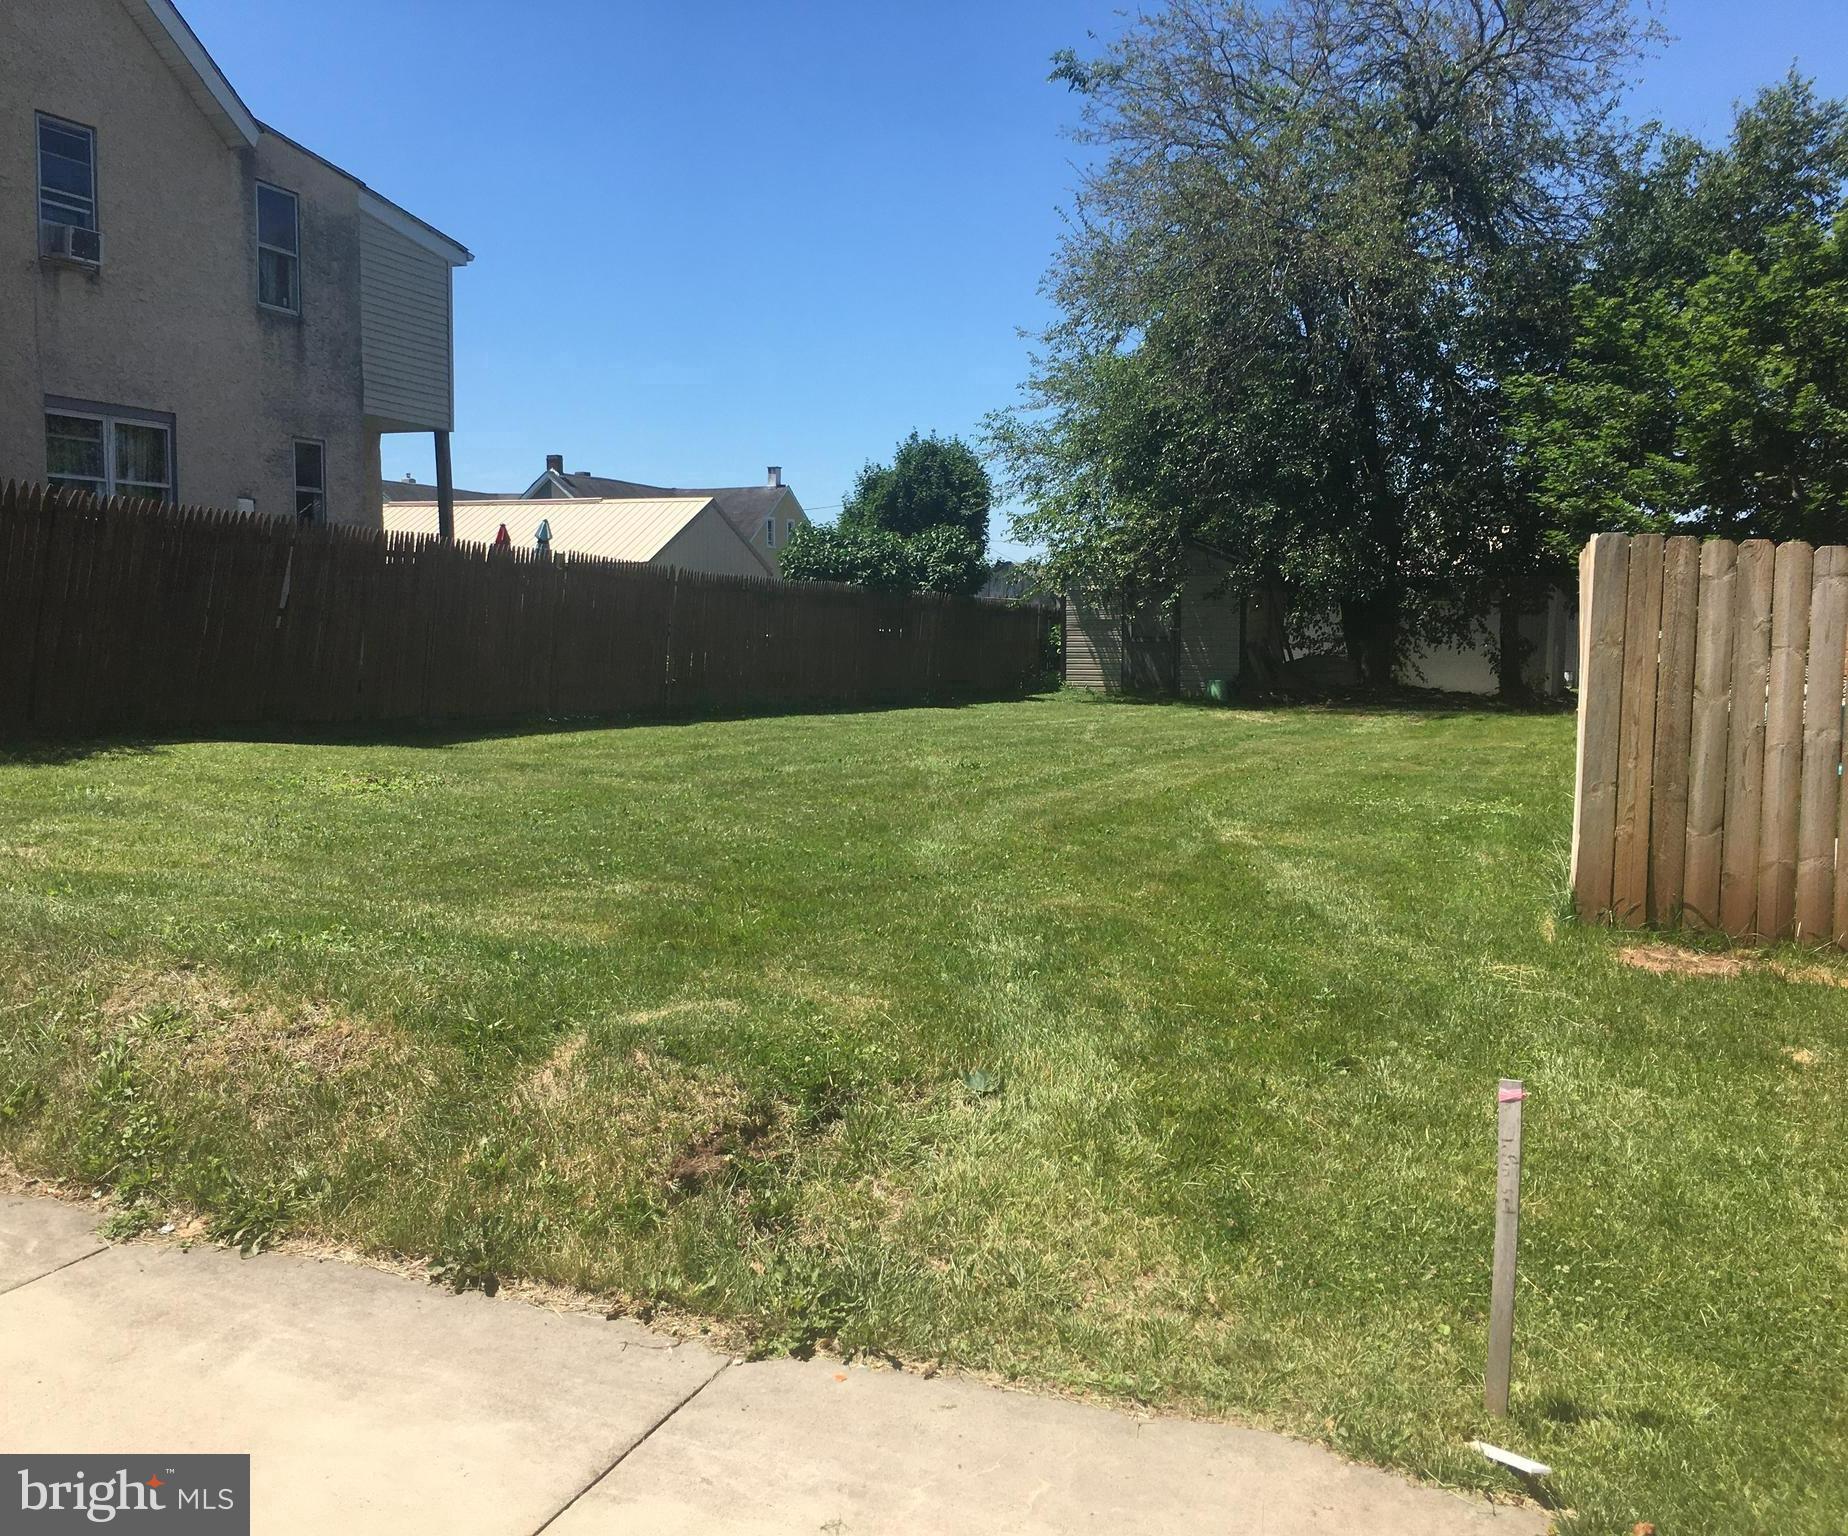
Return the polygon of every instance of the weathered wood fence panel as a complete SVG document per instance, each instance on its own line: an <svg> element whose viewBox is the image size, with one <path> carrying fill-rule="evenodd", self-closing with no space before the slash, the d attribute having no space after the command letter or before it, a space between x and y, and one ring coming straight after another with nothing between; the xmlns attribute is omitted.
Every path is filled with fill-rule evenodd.
<svg viewBox="0 0 1848 1536"><path fill-rule="evenodd" d="M1848 944L1848 794L1844 794L1844 691L1848 673L1848 548L1634 536L1611 534L1594 537L1581 555L1581 671L1572 878L1576 910L1587 920L1717 929L1738 938Z"/></svg>
<svg viewBox="0 0 1848 1536"><path fill-rule="evenodd" d="M94 497L10 484L0 486L0 732L58 734L246 724L288 725L606 715L682 715L713 710L890 704L953 696L1020 694L1039 671L1040 615L974 599L876 594L849 588L694 574L614 561L558 558L343 527L303 527L290 520Z"/></svg>

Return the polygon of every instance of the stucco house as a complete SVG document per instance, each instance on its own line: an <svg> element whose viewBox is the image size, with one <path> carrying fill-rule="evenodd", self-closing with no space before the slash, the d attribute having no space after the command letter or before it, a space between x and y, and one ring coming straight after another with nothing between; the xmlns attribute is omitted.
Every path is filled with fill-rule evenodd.
<svg viewBox="0 0 1848 1536"><path fill-rule="evenodd" d="M453 425L452 272L472 258L462 245L255 118L169 0L25 0L0 6L0 358L0 478L380 526L380 434L435 433L440 478Z"/></svg>
<svg viewBox="0 0 1848 1536"><path fill-rule="evenodd" d="M776 575L772 567L736 530L711 495L653 498L576 498L539 505L525 498L465 499L459 492L454 508L455 539L492 546L504 525L513 548L537 549L542 529L551 555L575 554L630 561L704 573L768 578ZM433 499L420 502L390 500L383 509L386 530L434 536L438 531L438 505Z"/></svg>
<svg viewBox="0 0 1848 1536"><path fill-rule="evenodd" d="M672 488L565 470L563 455L547 455L545 471L522 493L528 499L617 498L711 498L739 535L763 560L773 574L780 573L779 552L792 529L809 521L794 491L783 482L781 467L769 466L763 485L713 488Z"/></svg>

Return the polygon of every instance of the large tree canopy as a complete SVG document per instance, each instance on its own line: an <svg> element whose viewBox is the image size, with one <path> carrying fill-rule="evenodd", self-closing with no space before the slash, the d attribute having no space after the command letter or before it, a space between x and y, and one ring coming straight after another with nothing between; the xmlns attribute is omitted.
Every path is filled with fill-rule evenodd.
<svg viewBox="0 0 1848 1536"><path fill-rule="evenodd" d="M1570 334L1569 290L1621 74L1650 36L1625 0L1536 0L1516 6L1465 0L1171 0L1094 59L1061 56L1054 74L1087 98L1080 137L1098 151L1049 283L1065 318L1043 338L1024 410L990 419L990 440L1022 504L1017 535L1047 544L1054 573L1065 581L1161 581L1188 541L1222 552L1247 581L1281 589L1301 611L1339 614L1351 654L1369 681L1385 683L1408 636L1447 633L1489 596L1531 601L1545 581L1542 515L1510 451L1504 380L1551 364Z"/></svg>
<svg viewBox="0 0 1848 1536"><path fill-rule="evenodd" d="M858 475L836 525L795 529L781 556L782 572L791 579L832 581L889 591L926 591L970 596L982 587L989 570L985 557L992 492L989 475L977 454L959 439L913 433L898 444L890 465L868 461Z"/></svg>
<svg viewBox="0 0 1848 1536"><path fill-rule="evenodd" d="M1569 549L1600 529L1675 531L1841 542L1848 534L1848 107L1818 100L1806 82L1793 78L1765 92L1737 118L1729 144L1716 150L1651 126L1617 165L1574 300L1575 332L1563 367L1512 381L1515 433L1560 546Z"/></svg>
<svg viewBox="0 0 1848 1536"><path fill-rule="evenodd" d="M907 539L941 526L957 529L977 546L978 553L986 553L992 490L989 476L979 456L961 439L919 435L915 430L897 446L891 465L867 462L844 501L840 521L843 527L881 529Z"/></svg>

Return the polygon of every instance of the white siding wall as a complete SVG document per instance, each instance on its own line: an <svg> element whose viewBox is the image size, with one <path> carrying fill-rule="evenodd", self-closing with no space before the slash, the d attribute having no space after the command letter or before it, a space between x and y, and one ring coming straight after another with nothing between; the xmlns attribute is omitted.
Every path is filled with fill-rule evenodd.
<svg viewBox="0 0 1848 1536"><path fill-rule="evenodd" d="M449 430L453 428L451 270L447 263L372 217L361 214L362 281L361 285L365 412L385 430Z"/></svg>

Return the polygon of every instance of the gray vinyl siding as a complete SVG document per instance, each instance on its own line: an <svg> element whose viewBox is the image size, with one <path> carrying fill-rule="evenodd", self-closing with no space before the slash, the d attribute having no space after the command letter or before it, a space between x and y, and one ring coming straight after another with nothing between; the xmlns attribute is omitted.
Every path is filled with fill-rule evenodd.
<svg viewBox="0 0 1848 1536"><path fill-rule="evenodd" d="M1113 597L1072 594L1066 604L1065 647L1065 680L1071 686L1114 691L1204 693L1211 678L1237 679L1241 669L1240 598L1230 590L1222 591L1224 568L1215 558L1196 551L1189 556L1182 598L1171 608L1153 599L1138 602L1125 618L1123 603Z"/></svg>
<svg viewBox="0 0 1848 1536"><path fill-rule="evenodd" d="M1188 555L1184 593L1178 610L1179 628L1176 687L1182 695L1204 695L1211 678L1236 679L1241 672L1240 594L1228 586L1223 565L1196 549Z"/></svg>
<svg viewBox="0 0 1848 1536"><path fill-rule="evenodd" d="M386 430L451 430L453 426L451 269L447 263L376 220L362 215L360 222L362 269L361 298L365 415L389 425Z"/></svg>
<svg viewBox="0 0 1848 1536"><path fill-rule="evenodd" d="M1122 684L1122 620L1114 604L1102 604L1096 599L1074 594L1068 598L1065 608L1064 676L1067 685L1096 690L1117 691Z"/></svg>

